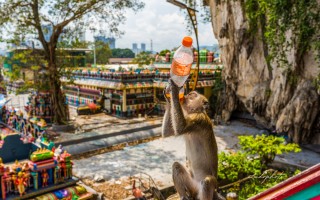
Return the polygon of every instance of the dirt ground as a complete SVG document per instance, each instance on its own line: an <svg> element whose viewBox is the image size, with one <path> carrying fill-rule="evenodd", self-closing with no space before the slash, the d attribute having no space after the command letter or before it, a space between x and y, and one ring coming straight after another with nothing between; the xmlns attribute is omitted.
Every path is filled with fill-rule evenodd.
<svg viewBox="0 0 320 200"><path fill-rule="evenodd" d="M144 188L148 188L153 185L151 181L146 177L140 177L134 176L132 177L127 177L116 180L105 181L100 183L94 181L90 179L82 179L83 182L87 185L95 190L99 193L103 193L106 200L121 200L132 196L132 188L133 180L136 180L136 187L141 188L139 189L144 190ZM162 185L160 182L156 182L157 187L162 187Z"/></svg>

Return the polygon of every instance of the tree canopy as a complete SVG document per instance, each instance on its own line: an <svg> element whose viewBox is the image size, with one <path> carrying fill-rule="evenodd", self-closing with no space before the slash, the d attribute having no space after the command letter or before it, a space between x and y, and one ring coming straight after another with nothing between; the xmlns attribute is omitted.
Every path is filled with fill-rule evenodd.
<svg viewBox="0 0 320 200"><path fill-rule="evenodd" d="M124 13L128 8L137 11L145 6L140 0L116 0L112 1L100 0L13 0L0 1L0 36L9 36L3 39L14 44L17 40L22 41L31 38L38 40L41 44L44 51L44 58L47 62L48 78L50 88L52 96L53 109L55 109L54 122L58 124L65 124L67 120L67 110L64 104L65 98L61 90L61 84L60 77L64 71L57 61L57 46L59 39L72 38L77 38L80 32L89 27L96 26L92 28L104 31L119 35L123 33L117 27L125 21Z"/></svg>
<svg viewBox="0 0 320 200"><path fill-rule="evenodd" d="M108 63L109 59L112 55L112 53L111 49L110 49L108 44L101 41L97 41L93 44L95 45L96 59L96 63L99 64L104 64ZM92 51L88 54L87 55L87 63L94 63L94 52Z"/></svg>
<svg viewBox="0 0 320 200"><path fill-rule="evenodd" d="M135 56L134 52L130 49L126 48L125 49L115 48L116 49L112 49L112 57L115 58L134 58Z"/></svg>
<svg viewBox="0 0 320 200"><path fill-rule="evenodd" d="M138 54L137 54L135 58L133 59L133 63L139 64L137 65L140 67L144 65L148 65L155 60L153 59L155 58L151 57L152 56L148 53L146 52L142 52Z"/></svg>
<svg viewBox="0 0 320 200"><path fill-rule="evenodd" d="M169 52L170 54L170 50L166 49L161 51L160 51L159 55L161 56L165 56L167 55L165 54Z"/></svg>

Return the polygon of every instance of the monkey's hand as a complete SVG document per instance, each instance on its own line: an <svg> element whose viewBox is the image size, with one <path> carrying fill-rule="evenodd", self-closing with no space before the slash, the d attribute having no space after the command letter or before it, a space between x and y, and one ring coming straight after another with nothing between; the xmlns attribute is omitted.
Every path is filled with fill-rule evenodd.
<svg viewBox="0 0 320 200"><path fill-rule="evenodd" d="M166 88L163 90L163 94L165 99L167 103L170 103L170 100L167 95L168 92L167 91L168 88Z"/></svg>
<svg viewBox="0 0 320 200"><path fill-rule="evenodd" d="M180 90L183 86L182 87L178 87L174 81L170 78L169 81L169 85L171 90L171 94L172 98L174 96L179 96L179 92Z"/></svg>

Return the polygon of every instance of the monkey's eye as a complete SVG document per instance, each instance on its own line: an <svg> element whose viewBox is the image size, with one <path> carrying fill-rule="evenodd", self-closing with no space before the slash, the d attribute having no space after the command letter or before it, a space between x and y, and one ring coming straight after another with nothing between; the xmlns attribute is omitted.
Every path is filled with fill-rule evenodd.
<svg viewBox="0 0 320 200"><path fill-rule="evenodd" d="M197 94L193 92L192 92L188 94L189 99L191 99L191 100L197 97Z"/></svg>

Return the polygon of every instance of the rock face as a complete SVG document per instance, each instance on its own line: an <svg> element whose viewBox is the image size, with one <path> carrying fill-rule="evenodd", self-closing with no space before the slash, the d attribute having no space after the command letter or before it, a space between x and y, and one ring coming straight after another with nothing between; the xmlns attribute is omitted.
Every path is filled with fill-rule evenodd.
<svg viewBox="0 0 320 200"><path fill-rule="evenodd" d="M287 132L292 140L297 143L315 143L320 144L319 124L320 118L320 101L319 94L312 83L312 81L320 72L319 64L315 60L315 52L309 52L304 55L304 66L297 65L296 50L292 49L286 53L287 58L291 66L286 69L277 66L273 62L269 68L266 61L266 44L261 40L262 34L260 29L253 38L248 35L248 22L244 10L243 1L223 0L210 0L209 3L211 11L213 28L215 36L218 39L221 50L222 61L225 67L224 76L226 83L226 101L222 116L224 120L229 120L232 112L237 109L246 110L253 115L255 119L267 128L271 129L275 129L279 132Z"/></svg>

